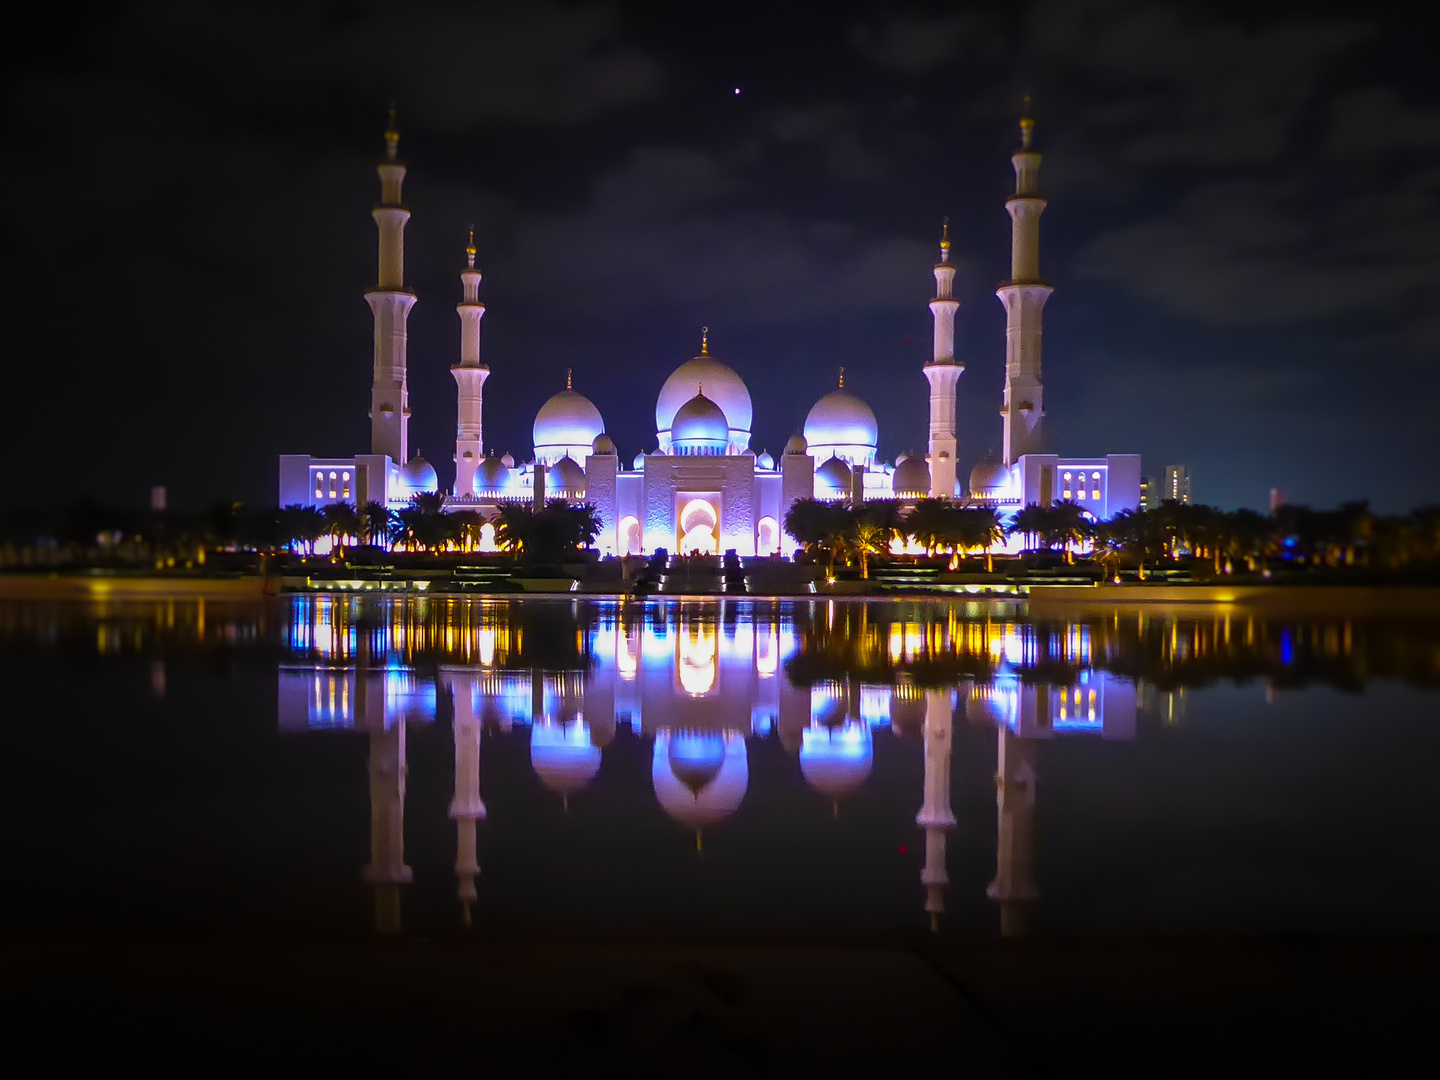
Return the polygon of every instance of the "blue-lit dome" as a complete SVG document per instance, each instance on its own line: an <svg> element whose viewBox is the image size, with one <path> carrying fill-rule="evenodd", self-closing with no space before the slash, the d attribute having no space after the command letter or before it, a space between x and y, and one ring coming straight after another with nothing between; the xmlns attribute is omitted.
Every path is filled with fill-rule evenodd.
<svg viewBox="0 0 1440 1080"><path fill-rule="evenodd" d="M655 737L652 767L652 784L661 806L671 817L696 830L723 820L738 809L748 787L748 764L745 738L736 732L709 735L677 734L661 730ZM672 765L670 749L676 741L686 741L688 745L678 750L676 763ZM715 745L714 740L723 751L713 775L710 771L716 764ZM707 776L708 780L696 790L692 786Z"/></svg>
<svg viewBox="0 0 1440 1080"><path fill-rule="evenodd" d="M569 451L575 454L584 454L589 451L597 437L604 433L604 422L597 407L583 395L568 388L551 397L539 410L533 428L533 435L537 456L544 459L552 447L561 452Z"/></svg>
<svg viewBox="0 0 1440 1080"><path fill-rule="evenodd" d="M837 457L831 457L816 470L814 489L816 498L825 499L843 498L850 494L852 472L848 465Z"/></svg>
<svg viewBox="0 0 1440 1080"><path fill-rule="evenodd" d="M474 481L474 487L477 492L497 493L505 489L510 482L510 472L501 459L492 454L481 461L476 470Z"/></svg>
<svg viewBox="0 0 1440 1080"><path fill-rule="evenodd" d="M569 497L579 497L585 495L586 485L586 478L584 470L576 461L565 455L548 468L545 479L545 486L547 494L561 495Z"/></svg>
<svg viewBox="0 0 1440 1080"><path fill-rule="evenodd" d="M838 728L810 727L803 733L800 760L802 773L810 786L833 800L855 791L870 774L873 761L873 744L868 726L861 722L851 721Z"/></svg>
<svg viewBox="0 0 1440 1080"><path fill-rule="evenodd" d="M592 743L589 730L583 720L564 725L551 722L536 722L532 728L530 747L531 764L542 783L550 790L567 797L581 790L598 772L601 761L601 751Z"/></svg>
<svg viewBox="0 0 1440 1080"><path fill-rule="evenodd" d="M415 494L427 492L434 492L438 490L438 477L433 467L417 454L401 468L401 481L409 494Z"/></svg>
<svg viewBox="0 0 1440 1080"><path fill-rule="evenodd" d="M672 446L677 453L684 455L719 455L725 452L730 436L726 415L719 405L701 392L690 399L675 413L671 429Z"/></svg>
<svg viewBox="0 0 1440 1080"><path fill-rule="evenodd" d="M892 490L896 496L926 496L930 495L931 479L928 463L921 456L906 456L894 469L892 481Z"/></svg>
<svg viewBox="0 0 1440 1080"><path fill-rule="evenodd" d="M796 434L791 436L786 445L783 452L786 455L802 456L808 453L808 444L803 435Z"/></svg>
<svg viewBox="0 0 1440 1080"><path fill-rule="evenodd" d="M731 429L748 440L753 414L752 400L744 382L730 367L708 355L700 355L683 364L673 372L663 385L657 401L656 414L657 432L673 432L675 419L682 406L703 391L720 407Z"/></svg>
<svg viewBox="0 0 1440 1080"><path fill-rule="evenodd" d="M775 467L774 457L767 452L762 452L756 460L756 468L767 471L773 471Z"/></svg>
<svg viewBox="0 0 1440 1080"><path fill-rule="evenodd" d="M725 759L725 737L718 733L678 733L671 736L667 756L671 772L692 794L698 795L718 776Z"/></svg>
<svg viewBox="0 0 1440 1080"><path fill-rule="evenodd" d="M612 439L608 435L602 434L595 438L592 444L591 451L592 455L599 456L614 456L618 454L616 446Z"/></svg>
<svg viewBox="0 0 1440 1080"><path fill-rule="evenodd" d="M823 396L810 410L804 425L804 434L809 446L858 447L874 449L878 439L878 426L874 413L864 401L842 388Z"/></svg>

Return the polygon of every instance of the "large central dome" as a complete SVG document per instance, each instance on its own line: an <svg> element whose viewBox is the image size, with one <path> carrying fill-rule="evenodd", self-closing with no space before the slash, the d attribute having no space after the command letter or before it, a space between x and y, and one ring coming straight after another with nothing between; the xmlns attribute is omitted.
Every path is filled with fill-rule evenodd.
<svg viewBox="0 0 1440 1080"><path fill-rule="evenodd" d="M702 354L688 361L675 370L661 388L656 407L657 433L670 433L676 414L683 405L702 393L719 407L724 414L733 439L737 434L747 445L753 417L752 400L743 380L727 365L708 355L708 345L702 345Z"/></svg>

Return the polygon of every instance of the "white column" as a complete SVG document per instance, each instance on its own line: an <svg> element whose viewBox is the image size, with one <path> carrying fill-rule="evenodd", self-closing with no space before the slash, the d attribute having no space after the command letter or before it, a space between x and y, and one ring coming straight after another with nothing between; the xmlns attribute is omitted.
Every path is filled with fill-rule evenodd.
<svg viewBox="0 0 1440 1080"><path fill-rule="evenodd" d="M926 860L921 877L926 893L925 910L930 913L932 930L937 929L939 916L944 910L944 891L948 884L946 865L946 832L956 824L950 798L950 774L952 715L951 696L949 690L927 691L924 736L924 801L915 821L926 830Z"/></svg>
<svg viewBox="0 0 1440 1080"><path fill-rule="evenodd" d="M452 679L450 684L454 705L453 733L454 737L455 771L453 795L448 815L457 822L457 854L456 859L457 893L462 905L464 925L470 926L472 905L477 898L476 880L479 870L476 846L478 822L486 818L487 811L480 794L479 779L481 724L474 707L476 679L472 674Z"/></svg>
<svg viewBox="0 0 1440 1080"><path fill-rule="evenodd" d="M405 721L397 719L388 726L373 730L370 735L369 782L371 813L371 860L364 870L364 879L374 887L376 930L388 933L399 933L401 929L400 886L413 881L413 871L404 863L404 808L406 777ZM357 679L364 676L357 671Z"/></svg>
<svg viewBox="0 0 1440 1080"><path fill-rule="evenodd" d="M372 430L372 453L388 455L396 463L405 463L408 443L407 327L408 315L416 297L404 285L404 230L411 214L401 204L401 191L406 169L397 159L398 137L393 113L386 133L387 157L377 168L382 184L381 203L372 214L379 230L379 269L377 286L365 293L374 317L374 366L371 410Z"/></svg>
<svg viewBox="0 0 1440 1080"><path fill-rule="evenodd" d="M1000 903L1002 936L1019 936L1025 932L1031 906L1038 897L1034 876L1034 817L1036 790L1035 741L1019 737L1006 725L998 729L996 785L998 814L996 876L987 889L987 895Z"/></svg>
<svg viewBox="0 0 1440 1080"><path fill-rule="evenodd" d="M478 289L482 275L475 267L476 252L472 230L467 248L467 267L461 274L464 301L456 307L461 320L461 346L459 363L451 368L457 383L457 436L455 456L456 468L455 495L465 497L474 496L474 475L483 453L482 424L482 390L490 368L480 363L479 352L480 322L486 308L478 299Z"/></svg>
<svg viewBox="0 0 1440 1080"><path fill-rule="evenodd" d="M951 243L948 239L948 217L942 231L941 260L934 268L936 296L929 305L934 321L933 360L923 369L930 385L929 461L932 497L954 497L956 489L956 384L965 367L955 359L954 328L959 303L952 295L955 270L949 263Z"/></svg>
<svg viewBox="0 0 1440 1080"><path fill-rule="evenodd" d="M1030 148L1034 123L1028 116L1021 121L1022 147L1011 157L1016 176L1016 192L1006 203L1012 222L1012 270L1010 279L996 291L1007 313L1006 350L1006 377L1003 408L1003 463L1008 466L1024 455L1042 452L1043 394L1041 364L1041 334L1043 309L1052 289L1039 278L1039 221L1047 202L1037 195L1038 171L1042 156Z"/></svg>

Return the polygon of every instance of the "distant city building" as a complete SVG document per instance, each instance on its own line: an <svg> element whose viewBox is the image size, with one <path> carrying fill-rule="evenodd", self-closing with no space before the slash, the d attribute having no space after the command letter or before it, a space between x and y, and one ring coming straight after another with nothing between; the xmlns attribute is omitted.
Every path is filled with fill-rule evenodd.
<svg viewBox="0 0 1440 1080"><path fill-rule="evenodd" d="M167 508L167 488L163 485L156 485L151 487L150 492L150 509L154 512L164 512Z"/></svg>
<svg viewBox="0 0 1440 1080"><path fill-rule="evenodd" d="M1178 502L1183 505L1189 505L1191 501L1191 483L1187 465L1170 465L1165 467L1163 494L1162 499Z"/></svg>
<svg viewBox="0 0 1440 1080"><path fill-rule="evenodd" d="M1141 510L1152 510L1159 506L1160 500L1159 490L1155 476L1142 476L1140 484L1140 495L1139 506Z"/></svg>
<svg viewBox="0 0 1440 1080"><path fill-rule="evenodd" d="M879 459L877 418L866 402L846 389L843 369L835 389L820 399L778 456L751 449L751 393L738 373L710 353L705 333L698 354L673 371L657 395L655 449L622 458L595 404L574 389L572 378L538 410L533 427L533 452L520 457L485 450L482 433L482 391L490 369L480 361L481 277L472 233L462 271L461 346L452 373L458 386L454 481L445 495L446 511L473 510L492 522L503 505L558 498L594 504L603 526L595 544L604 555L626 555L657 550L716 554L730 548L745 556L794 553L795 543L781 528L787 510L803 497L856 504L869 499L965 498L1010 516L1028 504L1076 503L1097 520L1140 505L1140 457L1133 453L1069 459L1042 452L1041 318L1052 288L1039 277L1039 219L1047 203L1037 192L1041 155L1032 148L1033 119L1021 120L1021 147L1011 156L1017 184L1005 206L1012 220L1012 275L996 292L1007 313L1002 459L978 463L963 483L957 461L956 388L965 365L955 357L954 332L958 309L947 219L934 272L933 353L923 372L930 385L927 453ZM418 494L443 492L436 469L410 448L406 321L417 297L405 281L404 234L410 215L401 198L406 169L397 156L399 136L392 118L380 164L381 201L372 213L379 229L379 282L365 294L375 320L370 453L340 458L282 455L279 464L279 504L377 503L399 509Z"/></svg>

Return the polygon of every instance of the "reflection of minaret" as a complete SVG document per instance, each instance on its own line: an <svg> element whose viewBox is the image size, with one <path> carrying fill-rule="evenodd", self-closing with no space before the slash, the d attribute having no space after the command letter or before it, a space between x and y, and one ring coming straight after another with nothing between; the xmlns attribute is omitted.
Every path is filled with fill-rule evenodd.
<svg viewBox="0 0 1440 1080"><path fill-rule="evenodd" d="M1000 902L1002 936L1021 936L1027 932L1032 906L1038 895L1034 880L1034 820L1036 773L1034 763L1036 742L1016 735L1008 727L1000 726L998 737L998 760L996 776L998 816L996 877L987 890L989 897Z"/></svg>
<svg viewBox="0 0 1440 1080"><path fill-rule="evenodd" d="M456 821L457 841L456 869L459 898L463 907L464 926L471 926L472 906L477 897L476 878L479 872L476 849L477 822L486 818L487 812L479 791L479 760L481 736L481 725L474 708L474 689L470 681L458 681L452 685L454 704L453 728L455 752L454 792L448 815Z"/></svg>
<svg viewBox="0 0 1440 1080"><path fill-rule="evenodd" d="M930 913L932 930L938 930L939 915L944 911L943 893L948 883L946 868L946 831L956 824L950 800L950 768L952 713L950 691L940 690L927 692L924 737L924 803L915 820L926 832L926 860L921 877L927 891L925 910Z"/></svg>
<svg viewBox="0 0 1440 1080"><path fill-rule="evenodd" d="M369 778L371 809L371 862L364 870L364 878L374 886L376 930L387 933L397 933L401 930L400 886L413 880L412 870L404 862L403 826L406 768L405 722L397 719L389 725L372 731L370 736Z"/></svg>

